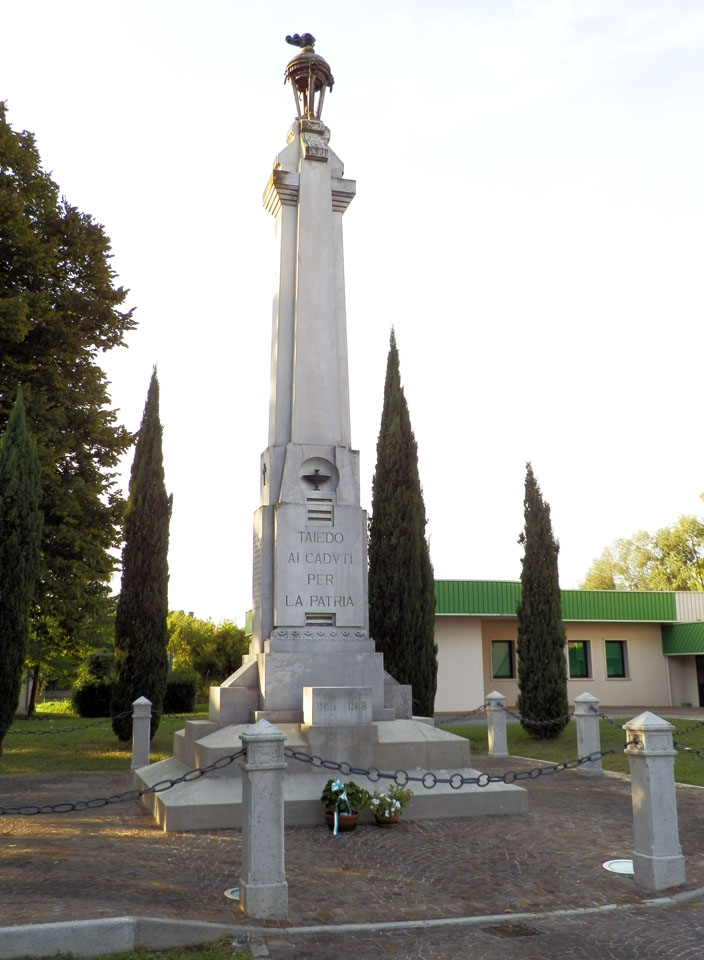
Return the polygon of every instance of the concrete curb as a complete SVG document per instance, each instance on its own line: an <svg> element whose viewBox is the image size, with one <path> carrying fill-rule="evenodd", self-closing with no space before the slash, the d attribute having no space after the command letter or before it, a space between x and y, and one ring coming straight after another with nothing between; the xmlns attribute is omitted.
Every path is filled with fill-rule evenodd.
<svg viewBox="0 0 704 960"><path fill-rule="evenodd" d="M338 935L468 926L491 925L576 917L646 908L665 908L704 898L704 886L671 896L628 903L582 908L568 908L545 912L508 913L455 918L392 921L363 924L316 925L295 927L261 927L144 917L128 917L0 927L0 960L16 960L21 957L50 957L63 954L89 958L139 949L166 949L211 943L229 937L237 945L244 945L250 942L294 936Z"/></svg>
<svg viewBox="0 0 704 960"><path fill-rule="evenodd" d="M142 917L123 917L13 926L0 928L0 960L13 960L20 957L50 957L60 954L78 957L90 957L130 951L140 948L153 949L168 949L174 947L198 945L237 935L240 928L234 925Z"/></svg>

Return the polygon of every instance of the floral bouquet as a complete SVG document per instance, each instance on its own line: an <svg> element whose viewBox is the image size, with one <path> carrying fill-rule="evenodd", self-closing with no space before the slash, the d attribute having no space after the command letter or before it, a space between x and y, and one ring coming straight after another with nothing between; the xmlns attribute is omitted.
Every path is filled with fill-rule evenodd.
<svg viewBox="0 0 704 960"><path fill-rule="evenodd" d="M338 834L339 821L340 815L354 815L358 814L368 807L372 799L372 795L365 789L353 781L342 782L338 780L330 780L326 783L321 796L321 801L325 812L334 815L334 835Z"/></svg>
<svg viewBox="0 0 704 960"><path fill-rule="evenodd" d="M391 784L385 794L378 791L375 792L369 804L376 819L380 823L396 821L400 815L403 807L409 803L413 795L412 789Z"/></svg>

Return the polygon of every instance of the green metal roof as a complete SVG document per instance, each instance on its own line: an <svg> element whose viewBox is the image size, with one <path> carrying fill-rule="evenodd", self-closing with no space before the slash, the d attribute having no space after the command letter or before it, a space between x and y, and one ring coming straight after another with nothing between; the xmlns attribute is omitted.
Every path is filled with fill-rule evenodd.
<svg viewBox="0 0 704 960"><path fill-rule="evenodd" d="M435 580L436 602L436 615L458 615L478 614L515 616L517 604L521 596L521 584L517 582L495 581L471 581Z"/></svg>
<svg viewBox="0 0 704 960"><path fill-rule="evenodd" d="M663 626L662 634L663 638L663 655L687 655L704 654L704 622L691 622Z"/></svg>
<svg viewBox="0 0 704 960"><path fill-rule="evenodd" d="M563 619L567 621L583 621L587 620L667 623L677 621L675 597L674 592L640 592L580 590L562 590ZM521 583L511 581L470 581L436 580L435 584L437 604L436 615L460 615L515 616L517 604L521 596Z"/></svg>
<svg viewBox="0 0 704 960"><path fill-rule="evenodd" d="M563 590L562 595L563 619L572 621L583 620L664 622L677 620L675 592Z"/></svg>

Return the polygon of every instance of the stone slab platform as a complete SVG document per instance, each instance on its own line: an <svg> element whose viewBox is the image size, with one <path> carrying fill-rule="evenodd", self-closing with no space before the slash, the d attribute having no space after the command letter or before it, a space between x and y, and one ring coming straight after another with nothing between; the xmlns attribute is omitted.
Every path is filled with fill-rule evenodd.
<svg viewBox="0 0 704 960"><path fill-rule="evenodd" d="M163 829L170 832L212 829L239 829L242 825L242 782L240 777L206 777L178 785L166 791L148 795L143 800L144 805ZM456 790L445 784L439 784L429 791L417 783L412 783L414 798L403 814L405 820L419 820L523 813L527 812L528 796L523 788L492 783L486 787L466 786ZM324 773L290 774L284 779L285 826L309 826L321 823L320 797L325 782L336 773L328 771ZM135 785L142 789L165 779L177 779L190 769L175 758L160 763L135 771ZM475 778L480 772L469 767L433 771L436 776L446 778L456 773ZM371 791L385 789L390 781L382 779L377 785L357 775L356 781ZM368 810L361 815L361 822L374 823L373 814ZM422 776L425 771L418 768L406 771L412 776Z"/></svg>
<svg viewBox="0 0 704 960"><path fill-rule="evenodd" d="M345 761L357 767L391 770L417 768L427 770L470 767L470 748L468 740L435 727L431 721L415 718L346 726L308 726L298 723L279 723L275 725L286 735L286 746L333 761ZM174 756L189 768L204 768L221 758L231 755L241 748L240 734L249 724L230 724L214 728L209 722L187 721L185 731L178 731L174 737ZM304 764L291 759L288 772L310 772ZM216 774L226 777L238 774L237 766L225 766Z"/></svg>
<svg viewBox="0 0 704 960"><path fill-rule="evenodd" d="M317 756L327 761L345 762L355 768L393 773L401 769L419 778L428 771L445 780L455 773L474 778L480 773L471 767L469 741L434 726L432 722L416 718L345 726L322 726L288 723L277 725L286 738L286 746L304 755ZM162 828L168 831L239 828L242 821L241 761L237 760L203 777L145 797L145 804ZM242 747L241 734L249 725L231 724L213 729L213 723L189 723L174 736L174 757L135 771L135 785L143 790L163 781L176 780L196 768L205 768L222 758L230 757ZM411 819L442 819L450 817L482 816L490 813L513 814L525 812L527 797L522 787L500 784L456 790L444 783L428 791L421 783L410 784L416 795L408 814ZM286 825L312 825L320 821L320 797L323 785L337 771L316 767L304 760L288 758L284 784ZM360 774L343 779L355 779L373 791L376 785ZM385 789L390 780L380 779L377 788Z"/></svg>

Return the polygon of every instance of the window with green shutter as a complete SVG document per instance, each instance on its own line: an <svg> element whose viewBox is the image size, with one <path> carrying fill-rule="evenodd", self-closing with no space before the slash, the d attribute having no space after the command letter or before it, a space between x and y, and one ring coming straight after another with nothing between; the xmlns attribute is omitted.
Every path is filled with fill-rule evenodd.
<svg viewBox="0 0 704 960"><path fill-rule="evenodd" d="M509 679L514 678L515 672L514 641L492 641L492 677L495 679Z"/></svg>
<svg viewBox="0 0 704 960"><path fill-rule="evenodd" d="M616 640L605 640L606 664L606 668L607 678L625 678L627 675L627 668L626 645L624 641Z"/></svg>
<svg viewBox="0 0 704 960"><path fill-rule="evenodd" d="M587 678L591 677L591 659L588 641L576 641L568 643L568 650L569 672L570 678Z"/></svg>

